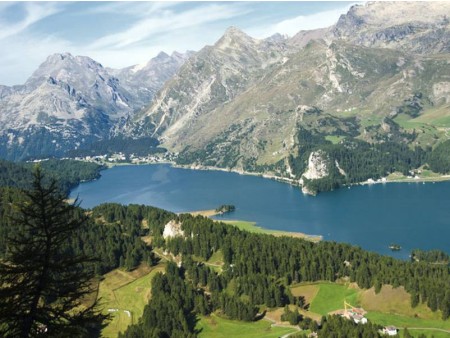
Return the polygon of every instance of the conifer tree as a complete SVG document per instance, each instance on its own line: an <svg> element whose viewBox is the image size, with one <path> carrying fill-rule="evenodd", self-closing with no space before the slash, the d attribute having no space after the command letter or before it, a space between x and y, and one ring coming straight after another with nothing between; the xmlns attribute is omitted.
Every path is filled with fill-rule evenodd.
<svg viewBox="0 0 450 338"><path fill-rule="evenodd" d="M86 267L95 260L83 255L75 255L70 245L70 239L85 223L85 216L76 210L78 205L66 203L64 194L60 193L54 180L45 187L43 175L39 167L35 169L32 189L24 192L24 198L13 206L13 214L10 221L12 226L7 239L7 249L6 254L0 264L0 337L35 337L45 332L45 337L82 337L90 335L87 330L100 323L107 317L96 311L96 303L88 305L82 304L82 299L93 291L92 284L95 269Z"/></svg>

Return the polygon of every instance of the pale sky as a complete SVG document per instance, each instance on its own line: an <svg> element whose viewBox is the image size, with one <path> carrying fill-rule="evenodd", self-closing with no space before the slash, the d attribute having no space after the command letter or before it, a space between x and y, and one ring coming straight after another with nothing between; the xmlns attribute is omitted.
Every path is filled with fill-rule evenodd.
<svg viewBox="0 0 450 338"><path fill-rule="evenodd" d="M163 50L169 54L174 51L199 50L206 45L211 45L220 38L228 26L236 26L254 38L263 38L279 33L291 36L299 31L331 26L336 22L341 14L345 14L354 2L252 2L233 2L229 1L215 2L182 2L0 2L0 84L5 85L23 84L32 73L50 54L68 52L74 55L86 55L101 63L106 67L120 68L146 62Z"/></svg>

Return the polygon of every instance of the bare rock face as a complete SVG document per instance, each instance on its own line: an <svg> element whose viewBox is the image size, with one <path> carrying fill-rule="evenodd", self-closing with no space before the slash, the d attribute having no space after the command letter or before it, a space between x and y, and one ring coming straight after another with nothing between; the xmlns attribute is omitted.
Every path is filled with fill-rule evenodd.
<svg viewBox="0 0 450 338"><path fill-rule="evenodd" d="M81 56L73 56L68 53L51 55L32 75L23 86L11 87L8 91L2 90L3 94L0 98L0 138L3 142L0 148L0 155L5 158L18 160L33 156L42 156L61 155L68 149L72 149L84 144L106 137L114 123L124 116L132 112L131 98L127 91L120 86L118 79L108 73L101 64L87 57Z"/></svg>
<svg viewBox="0 0 450 338"><path fill-rule="evenodd" d="M173 220L171 221L165 225L163 233L163 237L164 239L171 238L179 236L184 236L184 232L181 228L181 223L177 223L177 222Z"/></svg>
<svg viewBox="0 0 450 338"><path fill-rule="evenodd" d="M251 37L234 27L230 27L220 39L212 46L207 46L191 57L181 68L175 77L168 81L155 97L152 103L144 113L136 116L134 125L124 131L130 134L140 132L147 133L154 136L158 135L167 140L174 146L186 136L191 137L199 127L205 126L205 122L198 121L212 111L234 100L252 84L264 74L265 70L282 59L280 51L284 43L282 39L268 40L258 40ZM195 141L195 136L189 141ZM227 128L226 124L221 126Z"/></svg>
<svg viewBox="0 0 450 338"><path fill-rule="evenodd" d="M119 79L121 86L129 92L133 99L133 105L137 110L148 105L152 100L157 91L160 90L164 83L174 76L179 69L194 52L181 53L175 52L169 55L161 51L158 55L146 63L132 66L121 69L114 69L108 68L109 73L113 75Z"/></svg>
<svg viewBox="0 0 450 338"><path fill-rule="evenodd" d="M307 179L311 180L316 179L320 179L325 177L329 175L328 161L326 153L321 150L316 151L311 153L308 160L308 167L303 176Z"/></svg>
<svg viewBox="0 0 450 338"><path fill-rule="evenodd" d="M130 116L136 110L149 103L154 94L178 69L186 60L187 54L172 53L172 57L162 53L141 67L135 66L119 70L107 69L93 59L83 56L74 56L68 53L50 55L31 76L24 85L11 87L0 86L0 157L15 160L21 160L31 157L40 157L62 155L67 151L109 137L115 128Z"/></svg>
<svg viewBox="0 0 450 338"><path fill-rule="evenodd" d="M329 39L343 40L368 47L398 49L406 52L422 54L450 52L450 2L429 2L425 1L403 2L389 2L379 1L377 2L370 2L363 5L354 5L347 14L343 15L327 37Z"/></svg>

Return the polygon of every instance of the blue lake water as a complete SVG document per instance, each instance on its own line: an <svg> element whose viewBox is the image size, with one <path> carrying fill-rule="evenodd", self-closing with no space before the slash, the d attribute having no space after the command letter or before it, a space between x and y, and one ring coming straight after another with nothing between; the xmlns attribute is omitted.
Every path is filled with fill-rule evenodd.
<svg viewBox="0 0 450 338"><path fill-rule="evenodd" d="M259 177L219 171L203 171L175 168L165 164L156 165L122 166L103 171L101 178L95 181L83 183L72 191L71 197L79 196L83 207L90 208L105 202L146 204L177 212L212 209L224 204L234 204L237 210L222 218L255 221L259 226L271 229L300 232L317 235L322 235L324 239L354 244L370 250L400 258L407 258L412 249L439 249L450 252L450 182L432 183L394 183L346 188L327 193L322 193L315 197L303 195L298 187ZM402 247L401 252L391 252L388 247L390 243L399 243Z"/></svg>

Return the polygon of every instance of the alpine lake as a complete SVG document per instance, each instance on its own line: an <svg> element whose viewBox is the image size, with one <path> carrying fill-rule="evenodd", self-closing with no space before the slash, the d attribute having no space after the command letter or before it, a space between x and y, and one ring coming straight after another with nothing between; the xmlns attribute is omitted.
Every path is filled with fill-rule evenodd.
<svg viewBox="0 0 450 338"><path fill-rule="evenodd" d="M240 220L251 221L263 228L316 235L321 235L323 239L354 244L368 250L402 259L408 259L412 249L430 250L439 249L450 253L450 181L435 183L430 182L396 183L351 186L313 196L304 195L299 187L261 177L214 170L192 170L173 167L167 164L117 166L104 171L100 179L82 183L71 192L71 198L79 198L82 207L89 208L108 202L127 204L145 204L165 209L177 213L213 209L225 204L234 205L237 210L214 218L221 220ZM393 251L388 247L393 243L400 245L401 251Z"/></svg>

